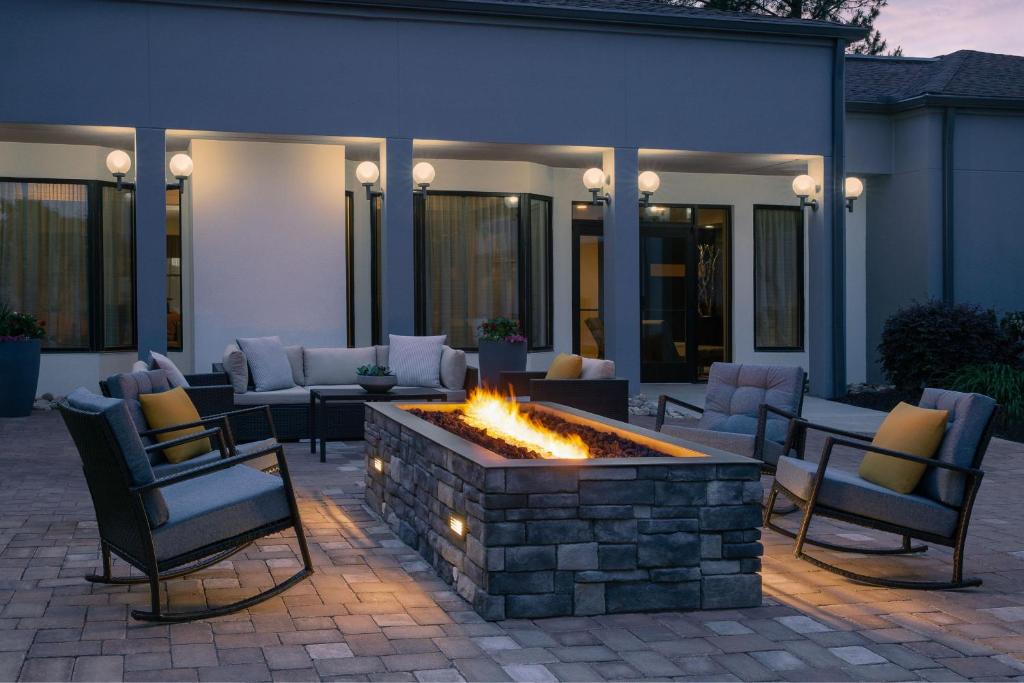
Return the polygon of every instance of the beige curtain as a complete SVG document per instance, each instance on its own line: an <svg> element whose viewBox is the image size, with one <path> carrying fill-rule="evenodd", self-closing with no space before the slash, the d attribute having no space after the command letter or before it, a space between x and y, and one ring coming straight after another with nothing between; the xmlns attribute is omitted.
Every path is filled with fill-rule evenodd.
<svg viewBox="0 0 1024 683"><path fill-rule="evenodd" d="M495 316L518 317L518 207L507 207L503 197L428 195L426 200L424 245L426 333L431 334L447 334L449 344L455 347L476 347L476 328L482 320Z"/></svg>
<svg viewBox="0 0 1024 683"><path fill-rule="evenodd" d="M86 185L65 183L0 182L0 300L17 310L34 314L46 323L47 335L43 345L56 348L79 348L88 346L88 194Z"/></svg>
<svg viewBox="0 0 1024 683"><path fill-rule="evenodd" d="M802 260L802 213L784 208L758 208L755 213L755 346L759 348L797 349L802 347L803 337L802 289L803 285Z"/></svg>
<svg viewBox="0 0 1024 683"><path fill-rule="evenodd" d="M102 187L103 276L104 346L108 348L132 346L134 342L133 253L132 226L133 218L133 192L126 190L119 191L113 187Z"/></svg>

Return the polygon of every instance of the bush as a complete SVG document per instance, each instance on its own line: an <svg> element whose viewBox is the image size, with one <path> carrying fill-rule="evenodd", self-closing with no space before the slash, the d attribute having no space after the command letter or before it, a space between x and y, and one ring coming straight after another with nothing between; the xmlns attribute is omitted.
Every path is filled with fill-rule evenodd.
<svg viewBox="0 0 1024 683"><path fill-rule="evenodd" d="M21 313L11 310L7 304L0 304L0 341L22 341L36 339L42 339L45 335L44 324L38 321L35 316L25 313Z"/></svg>
<svg viewBox="0 0 1024 683"><path fill-rule="evenodd" d="M962 367L950 375L947 383L949 388L959 391L984 394L994 399L1003 406L1003 420L1015 423L1024 422L1024 371L1007 363L985 363Z"/></svg>
<svg viewBox="0 0 1024 683"><path fill-rule="evenodd" d="M910 391L928 385L942 385L951 374L965 366L1008 361L1012 357L1011 344L1001 329L994 311L967 304L947 304L938 300L924 303L916 303L901 309L886 321L878 348L884 373L898 389Z"/></svg>
<svg viewBox="0 0 1024 683"><path fill-rule="evenodd" d="M1005 313L1000 323L1002 330L1011 342L1019 346L1024 344L1024 311L1013 311Z"/></svg>

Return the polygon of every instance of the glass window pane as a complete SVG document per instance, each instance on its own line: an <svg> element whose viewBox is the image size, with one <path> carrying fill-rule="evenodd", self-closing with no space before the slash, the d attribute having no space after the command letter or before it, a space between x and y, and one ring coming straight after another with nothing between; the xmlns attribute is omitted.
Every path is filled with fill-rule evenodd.
<svg viewBox="0 0 1024 683"><path fill-rule="evenodd" d="M89 346L88 303L88 193L86 185L66 183L0 182L0 299L16 310L35 314L45 323L47 335L42 344L48 348L85 348Z"/></svg>
<svg viewBox="0 0 1024 683"><path fill-rule="evenodd" d="M603 241L600 235L580 235L578 243L578 306L579 354L589 358L604 358L604 329L602 317L602 255Z"/></svg>
<svg viewBox="0 0 1024 683"><path fill-rule="evenodd" d="M641 208L641 221L651 223L664 223L687 224L692 223L693 215L693 208L685 206L650 205Z"/></svg>
<svg viewBox="0 0 1024 683"><path fill-rule="evenodd" d="M183 349L182 286L182 230L180 200L180 190L176 188L166 189L166 247L167 269L167 349L179 350Z"/></svg>
<svg viewBox="0 0 1024 683"><path fill-rule="evenodd" d="M425 334L448 334L448 345L459 348L476 348L476 327L485 319L496 316L518 317L519 242L518 237L519 205L499 196L460 196L432 194L426 198L423 226L423 297Z"/></svg>
<svg viewBox="0 0 1024 683"><path fill-rule="evenodd" d="M550 252L551 238L551 205L550 200L538 198L530 198L530 252L531 256L530 271L530 347L535 348L550 347L552 343L550 324L550 303L552 299L550 276L551 256Z"/></svg>
<svg viewBox="0 0 1024 683"><path fill-rule="evenodd" d="M104 328L104 348L129 347L134 344L133 244L133 192L129 190L119 191L113 187L102 187L103 302Z"/></svg>
<svg viewBox="0 0 1024 683"><path fill-rule="evenodd" d="M803 346L803 216L799 209L792 207L756 207L754 221L755 346L758 349L800 350Z"/></svg>
<svg viewBox="0 0 1024 683"><path fill-rule="evenodd" d="M714 208L700 208L697 212L696 238L697 258L697 274L698 360L697 375L701 378L707 377L712 363L726 360L726 350L729 344L728 278L727 280L729 252L728 244L729 210Z"/></svg>

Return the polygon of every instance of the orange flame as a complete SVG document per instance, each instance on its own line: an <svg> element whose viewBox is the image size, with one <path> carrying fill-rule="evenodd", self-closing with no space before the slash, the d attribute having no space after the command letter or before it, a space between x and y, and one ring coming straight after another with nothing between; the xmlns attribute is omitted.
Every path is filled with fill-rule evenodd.
<svg viewBox="0 0 1024 683"><path fill-rule="evenodd" d="M488 435L529 450L544 458L553 459L585 459L590 457L589 448L578 435L561 435L537 423L527 414L521 411L515 399L506 399L496 392L488 390L476 390L470 396L463 410L462 420L471 426L484 430Z"/></svg>

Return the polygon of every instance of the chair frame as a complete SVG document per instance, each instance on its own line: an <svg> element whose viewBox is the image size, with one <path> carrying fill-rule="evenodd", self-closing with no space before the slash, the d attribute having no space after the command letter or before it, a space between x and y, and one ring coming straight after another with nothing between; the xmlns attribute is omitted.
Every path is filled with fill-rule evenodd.
<svg viewBox="0 0 1024 683"><path fill-rule="evenodd" d="M941 590L981 586L980 578L963 578L964 551L971 514L984 473L980 467L990 440L999 409L998 404L990 416L976 447L971 466L966 467L870 445L872 437L801 420L796 428L804 434L811 429L830 434L823 447L809 498L805 500L775 480L764 513L764 526L795 540L794 556L825 570L864 584L897 589ZM921 531L821 505L818 498L833 450L837 446L869 451L962 474L966 477L964 494L954 533L950 536ZM807 544L834 551L874 555L901 555L921 553L927 550L927 545L912 545L912 538L954 548L952 581L920 581L882 578L850 571L807 554L802 548ZM868 528L900 535L903 539L900 547L879 549L841 545L810 538L808 534L811 522L815 514ZM791 501L804 513L798 531L794 532L772 523L774 503L780 493Z"/></svg>
<svg viewBox="0 0 1024 683"><path fill-rule="evenodd" d="M149 583L151 610L132 610L131 616L140 621L175 623L218 617L251 607L283 592L314 573L314 569L303 530L301 519L282 445L277 443L271 448L250 454L234 455L223 427L208 427L198 432L144 447L147 453L180 445L204 438L214 438L222 456L220 460L155 480L142 486L132 486L127 464L123 458L115 458L121 471L122 484L130 495L130 510L124 511L131 517L144 549L143 557L137 557L117 544L99 525L103 573L84 577L90 582L117 585ZM270 453L275 454L290 511L290 517L162 561L157 559L153 535L143 497L148 492L235 466ZM304 566L291 577L260 593L233 603L210 609L171 613L162 610L159 582L193 573L222 561L246 548L256 539L293 527ZM121 450L109 424L104 419L100 426L105 444L76 444L80 449L93 447ZM111 553L143 573L144 577L112 576ZM62 401L57 405L68 422L96 419L97 414L76 409ZM190 426L202 426L210 420L227 420L224 416L212 416L199 422L147 431L149 435L177 430Z"/></svg>

